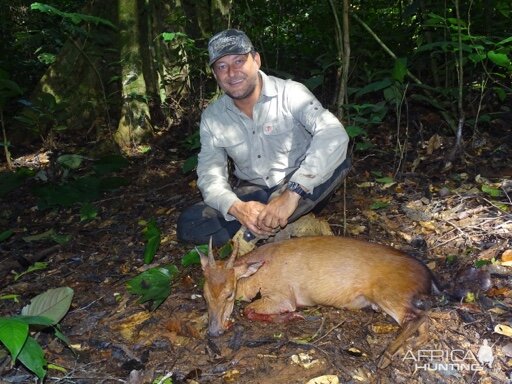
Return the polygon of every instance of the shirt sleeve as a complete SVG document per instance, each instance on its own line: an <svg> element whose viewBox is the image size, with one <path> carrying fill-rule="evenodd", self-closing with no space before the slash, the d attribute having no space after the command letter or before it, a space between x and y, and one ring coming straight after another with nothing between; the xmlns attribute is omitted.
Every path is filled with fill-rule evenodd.
<svg viewBox="0 0 512 384"><path fill-rule="evenodd" d="M310 145L300 166L290 179L300 184L310 193L317 186L328 180L332 175L334 171L346 158L349 138L341 122L329 110L325 109L312 93L302 84L295 82L290 82L286 94L285 99L294 118L299 121L312 136Z"/></svg>
<svg viewBox="0 0 512 384"><path fill-rule="evenodd" d="M236 218L227 213L233 202L239 201L239 199L233 191L229 183L228 165L226 152L221 148L215 146L213 137L210 132L205 118L201 120L200 131L201 149L198 158L198 164L197 168L198 180L198 187L202 194L205 203L220 212L226 220L230 221Z"/></svg>

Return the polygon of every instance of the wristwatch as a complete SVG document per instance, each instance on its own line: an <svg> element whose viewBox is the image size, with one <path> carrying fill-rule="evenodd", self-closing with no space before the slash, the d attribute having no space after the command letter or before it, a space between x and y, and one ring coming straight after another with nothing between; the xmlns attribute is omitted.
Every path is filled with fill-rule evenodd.
<svg viewBox="0 0 512 384"><path fill-rule="evenodd" d="M296 193L302 197L304 197L307 193L302 187L299 183L294 182L290 181L287 185L287 189Z"/></svg>

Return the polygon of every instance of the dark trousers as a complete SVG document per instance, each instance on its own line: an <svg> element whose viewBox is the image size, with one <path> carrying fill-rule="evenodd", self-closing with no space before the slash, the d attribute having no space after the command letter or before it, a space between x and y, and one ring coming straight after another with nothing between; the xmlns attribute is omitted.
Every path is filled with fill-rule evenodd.
<svg viewBox="0 0 512 384"><path fill-rule="evenodd" d="M183 210L178 219L177 226L177 236L180 241L196 244L207 244L211 236L214 246L219 246L229 241L240 228L241 224L236 220L226 221L220 213L203 202L199 202ZM347 158L333 173L329 179L299 200L299 205L288 221L289 223L312 211L320 210L340 186L350 170L351 161ZM285 180L277 186L272 188L267 188L241 181L233 188L233 192L243 201L257 201L266 204L272 197L280 194L285 189L288 180Z"/></svg>

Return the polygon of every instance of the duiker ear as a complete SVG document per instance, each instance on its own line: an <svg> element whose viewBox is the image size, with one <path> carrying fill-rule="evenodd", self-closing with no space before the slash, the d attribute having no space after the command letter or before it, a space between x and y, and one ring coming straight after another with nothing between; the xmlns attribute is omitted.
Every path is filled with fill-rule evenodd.
<svg viewBox="0 0 512 384"><path fill-rule="evenodd" d="M209 261L206 255L205 255L199 251L197 251L200 257L200 259L201 265L203 270L205 270L209 263Z"/></svg>
<svg viewBox="0 0 512 384"><path fill-rule="evenodd" d="M214 267L215 267L215 262L213 254L212 239L210 235L208 250L208 257L205 256L196 246L195 248L197 252L200 256L201 263L203 271L205 270L207 266Z"/></svg>
<svg viewBox="0 0 512 384"><path fill-rule="evenodd" d="M244 263L238 266L235 266L235 275L237 280L241 278L248 277L252 275L257 272L257 271L264 263L264 261L256 261L252 262Z"/></svg>

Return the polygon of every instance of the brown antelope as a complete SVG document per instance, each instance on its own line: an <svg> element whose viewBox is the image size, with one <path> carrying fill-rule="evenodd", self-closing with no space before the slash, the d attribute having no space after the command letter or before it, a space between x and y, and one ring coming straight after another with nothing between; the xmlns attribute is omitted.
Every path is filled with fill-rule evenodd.
<svg viewBox="0 0 512 384"><path fill-rule="evenodd" d="M251 301L258 293L262 296L245 307L244 314L248 319L264 321L276 321L298 317L292 313L298 308L319 305L351 309L358 309L368 306L379 307L402 326L402 333L388 346L378 366L383 368L389 364L391 356L398 350L405 340L414 334L418 328L425 335L427 325L426 316L418 304L423 295L429 295L435 286L430 271L422 263L398 250L390 247L350 238L330 236L304 237L266 244L237 259L237 243L228 261L215 261L211 244L207 256L201 254L201 263L205 278L204 295L208 308L208 333L212 336L221 335L229 326L235 300Z"/></svg>

